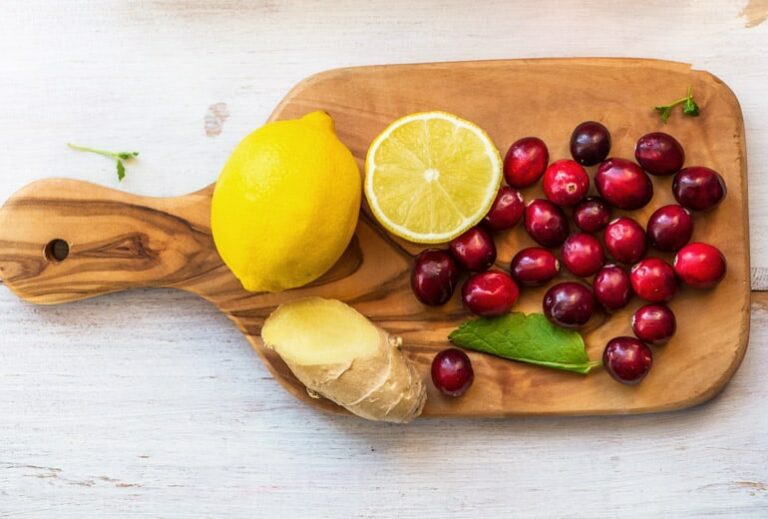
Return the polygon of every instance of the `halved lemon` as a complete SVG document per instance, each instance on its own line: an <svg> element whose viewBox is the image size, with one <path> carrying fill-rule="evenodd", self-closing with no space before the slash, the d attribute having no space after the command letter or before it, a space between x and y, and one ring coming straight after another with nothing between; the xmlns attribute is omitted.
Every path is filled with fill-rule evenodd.
<svg viewBox="0 0 768 519"><path fill-rule="evenodd" d="M475 124L445 112L423 112L405 116L391 123L372 143L366 156L364 189L370 207L377 220L391 233L415 243L437 243L449 241L478 223L488 212L494 200L502 179L502 162L498 151L487 134Z"/></svg>

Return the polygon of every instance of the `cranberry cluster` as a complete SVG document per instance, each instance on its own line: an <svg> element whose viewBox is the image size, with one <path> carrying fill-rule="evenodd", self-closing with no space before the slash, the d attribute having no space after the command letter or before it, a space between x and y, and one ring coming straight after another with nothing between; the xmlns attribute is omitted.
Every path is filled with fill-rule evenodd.
<svg viewBox="0 0 768 519"><path fill-rule="evenodd" d="M716 247L703 243L690 243L695 225L691 212L712 210L727 195L724 180L715 170L699 166L683 168L686 157L682 146L673 136L658 131L639 138L635 148L635 162L620 158L608 158L612 139L605 125L590 121L578 125L571 135L570 149L573 159L562 159L549 163L549 152L543 140L529 136L513 143L504 159L504 174L508 185L501 188L485 221L452 241L448 251L429 249L418 255L411 277L413 292L423 304L442 305L452 297L462 268L473 273L461 288L464 306L477 315L494 316L509 312L519 296L519 286L546 285L560 273L560 262L551 249L560 247L560 260L567 271L579 278L593 277L591 287L577 281L559 282L546 291L543 302L544 313L553 323L566 328L579 328L588 322L597 308L609 313L627 306L633 294L650 303L637 310L631 319L635 337L617 337L608 342L604 352L604 363L609 373L621 383L636 384L646 376L652 365L652 353L647 344L662 345L676 332L675 316L665 304L676 294L679 282L695 288L711 288L725 276L726 260ZM520 250L511 261L510 273L488 270L496 261L496 249L491 231L509 229L522 220L530 237L541 246ZM645 229L634 219L625 215L611 220L612 207L626 212L642 208L652 200L654 187L650 176L674 175L672 190L678 204L662 206L652 214ZM545 199L534 199L525 204L519 189L535 184L541 178ZM657 257L646 257L649 247L665 252L676 252L672 265ZM596 166L594 181L599 196L587 196L591 180L584 166ZM572 233L566 208L579 231ZM602 244L595 234L602 233Z"/></svg>

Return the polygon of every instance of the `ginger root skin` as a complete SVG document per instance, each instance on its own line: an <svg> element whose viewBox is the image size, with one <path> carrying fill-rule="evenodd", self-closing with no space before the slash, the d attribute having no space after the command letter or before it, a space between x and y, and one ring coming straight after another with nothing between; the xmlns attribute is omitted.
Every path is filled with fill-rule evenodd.
<svg viewBox="0 0 768 519"><path fill-rule="evenodd" d="M400 349L401 340L380 329L353 308L337 300L318 298L308 298L283 304L272 313L263 326L262 339L266 347L274 350L283 359L294 374L306 387L310 395L319 395L332 401L356 415L367 419L399 423L409 422L420 414L426 400L426 388L412 362L408 360Z"/></svg>

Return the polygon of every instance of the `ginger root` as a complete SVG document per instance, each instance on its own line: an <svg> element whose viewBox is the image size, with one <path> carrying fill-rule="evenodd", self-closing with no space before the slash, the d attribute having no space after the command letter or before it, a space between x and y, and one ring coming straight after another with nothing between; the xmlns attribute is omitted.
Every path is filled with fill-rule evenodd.
<svg viewBox="0 0 768 519"><path fill-rule="evenodd" d="M294 374L306 387L309 393L323 396L357 415L367 419L403 423L410 421L421 413L426 399L426 389L416 369L400 350L401 338L391 336L354 309L340 301L320 298L309 298L283 304L270 315L262 328L262 338L265 346L277 352Z"/></svg>

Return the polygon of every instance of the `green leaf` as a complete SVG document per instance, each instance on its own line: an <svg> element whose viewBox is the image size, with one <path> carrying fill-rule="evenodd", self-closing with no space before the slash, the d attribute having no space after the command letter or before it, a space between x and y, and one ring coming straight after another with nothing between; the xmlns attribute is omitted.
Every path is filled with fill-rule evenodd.
<svg viewBox="0 0 768 519"><path fill-rule="evenodd" d="M122 152L112 152L103 150L80 146L72 144L67 144L71 149L101 155L116 160L116 164L118 179L121 182L125 176L125 166L122 160L129 160L138 156L139 152L134 151Z"/></svg>
<svg viewBox="0 0 768 519"><path fill-rule="evenodd" d="M670 116L672 112L673 106L667 105L657 106L653 109L660 113L660 118L664 124L666 123Z"/></svg>
<svg viewBox="0 0 768 519"><path fill-rule="evenodd" d="M587 355L583 339L578 332L564 329L554 325L541 313L526 315L518 311L500 317L492 318L480 318L466 322L448 336L451 342L461 347L490 354L512 360L584 374L589 373L591 369L600 365L601 361L590 361Z"/></svg>
<svg viewBox="0 0 768 519"><path fill-rule="evenodd" d="M119 158L116 162L118 180L121 181L124 179L125 175L125 168L123 162Z"/></svg>
<svg viewBox="0 0 768 519"><path fill-rule="evenodd" d="M691 97L687 99L683 106L683 114L690 116L698 116L700 113L699 107Z"/></svg>
<svg viewBox="0 0 768 519"><path fill-rule="evenodd" d="M672 113L674 107L681 104L683 105L682 110L684 115L691 116L698 116L700 112L699 107L693 99L693 90L691 85L688 88L686 97L677 100L667 105L660 105L653 108L658 112L663 123L666 123Z"/></svg>

